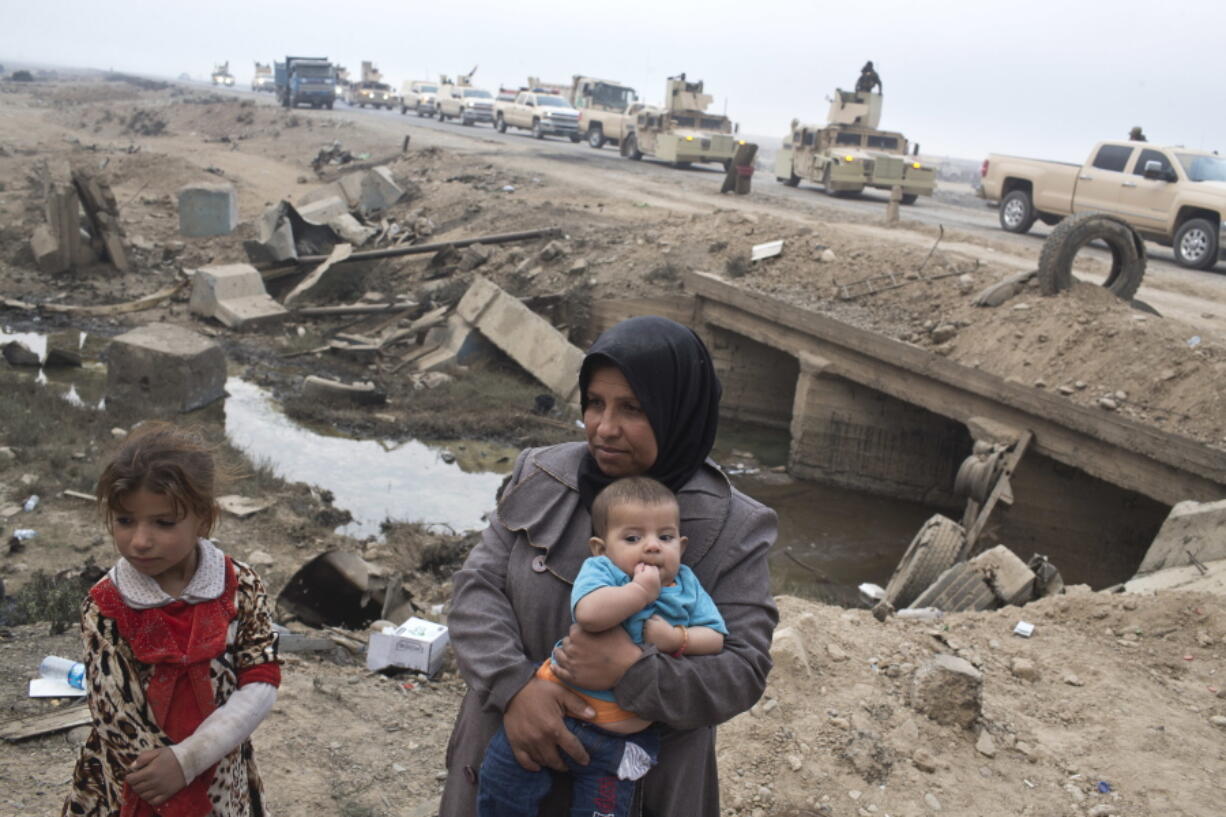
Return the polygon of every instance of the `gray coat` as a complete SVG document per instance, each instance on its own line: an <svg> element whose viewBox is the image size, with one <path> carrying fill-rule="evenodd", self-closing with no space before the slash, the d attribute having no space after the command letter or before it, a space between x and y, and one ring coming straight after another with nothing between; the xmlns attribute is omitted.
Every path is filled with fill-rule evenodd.
<svg viewBox="0 0 1226 817"><path fill-rule="evenodd" d="M568 443L522 452L485 534L454 578L453 608L448 622L461 673L469 686L446 752L448 775L440 809L440 817L472 817L475 813L476 778L486 746L499 725L503 711L570 626L569 598L571 585L589 551L591 520L578 495L577 473L586 445ZM653 817L719 817L719 794L715 755L715 726L750 708L762 695L771 666L769 647L778 616L771 594L767 555L777 533L776 513L734 489L720 470L709 460L679 493L681 531L689 539L683 561L692 568L721 611L730 632L719 655L673 659L648 646L613 691L621 707L664 726L661 759L640 786L644 813ZM560 775L540 817L560 817L568 813L569 784Z"/></svg>

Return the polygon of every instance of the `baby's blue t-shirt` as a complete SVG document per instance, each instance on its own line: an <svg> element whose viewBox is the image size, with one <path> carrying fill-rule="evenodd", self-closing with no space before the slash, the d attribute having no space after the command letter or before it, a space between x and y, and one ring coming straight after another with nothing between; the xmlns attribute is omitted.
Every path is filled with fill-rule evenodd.
<svg viewBox="0 0 1226 817"><path fill-rule="evenodd" d="M673 585L662 587L658 599L621 623L636 644L643 644L643 624L653 615L658 615L671 625L710 627L724 635L728 634L724 621L712 599L702 586L693 571L687 565L681 565ZM573 585L571 597L572 618L579 600L595 590L609 586L624 586L632 581L632 577L619 568L606 556L594 556L585 560Z"/></svg>

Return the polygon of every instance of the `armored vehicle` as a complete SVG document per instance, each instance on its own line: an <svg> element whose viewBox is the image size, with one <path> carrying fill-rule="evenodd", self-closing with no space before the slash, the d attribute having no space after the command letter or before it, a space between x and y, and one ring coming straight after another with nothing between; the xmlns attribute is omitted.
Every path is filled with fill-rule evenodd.
<svg viewBox="0 0 1226 817"><path fill-rule="evenodd" d="M629 106L638 99L633 88L611 81L576 75L568 94L569 101L580 113L579 123L580 137L588 141L591 147L598 149L607 143L619 144L624 128Z"/></svg>
<svg viewBox="0 0 1226 817"><path fill-rule="evenodd" d="M275 92L275 81L272 70L271 64L262 64L256 60L251 89L258 92L262 91Z"/></svg>
<svg viewBox="0 0 1226 817"><path fill-rule="evenodd" d="M494 123L494 96L489 91L471 86L471 79L477 69L475 65L472 70L466 74L457 76L454 81L445 75L441 76L436 99L436 114L440 122L450 118L459 119L463 125L471 125L477 122Z"/></svg>
<svg viewBox="0 0 1226 817"><path fill-rule="evenodd" d="M729 168L738 145L745 143L735 136L735 128L728 117L705 112L714 99L703 92L703 81L688 82L682 74L667 80L664 107L644 106L627 125L620 144L621 155L635 160L648 156L672 162L680 168L695 163L717 163Z"/></svg>
<svg viewBox="0 0 1226 817"><path fill-rule="evenodd" d="M228 61L216 66L211 75L211 80L213 85L232 87L234 84L234 76L229 72Z"/></svg>
<svg viewBox="0 0 1226 817"><path fill-rule="evenodd" d="M794 119L776 159L775 174L778 180L790 186L797 186L802 179L819 184L832 194L858 193L868 187L888 190L896 186L902 187L902 204L913 204L920 195L931 195L935 187L935 166L926 165L917 158L908 156L908 143L901 133L879 130L882 98L879 93L845 91L837 89L824 126L804 124Z"/></svg>
<svg viewBox="0 0 1226 817"><path fill-rule="evenodd" d="M345 101L352 106L384 108L389 110L399 104L399 100L391 86L382 81L382 74L371 61L362 61L361 66L361 81L350 85L345 92Z"/></svg>

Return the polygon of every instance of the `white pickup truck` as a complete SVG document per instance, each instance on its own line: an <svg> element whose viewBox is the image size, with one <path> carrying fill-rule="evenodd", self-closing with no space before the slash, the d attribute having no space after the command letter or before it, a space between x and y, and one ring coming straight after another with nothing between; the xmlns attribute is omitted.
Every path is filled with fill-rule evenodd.
<svg viewBox="0 0 1226 817"><path fill-rule="evenodd" d="M567 136L572 142L579 142L579 111L574 108L562 97L555 94L530 91L520 91L513 101L497 100L494 109L494 127L504 134L508 127L530 130L535 138L542 139L547 135Z"/></svg>
<svg viewBox="0 0 1226 817"><path fill-rule="evenodd" d="M1090 211L1106 213L1122 219L1144 237L1172 248L1178 264L1191 269L1211 269L1226 248L1226 158L1211 152L1175 147L1164 147L1136 141L1104 141L1097 144L1084 165L1080 165L990 154L981 167L982 194L988 201L1000 202L999 219L1003 230L1025 234L1037 219L1053 225L1066 215Z"/></svg>

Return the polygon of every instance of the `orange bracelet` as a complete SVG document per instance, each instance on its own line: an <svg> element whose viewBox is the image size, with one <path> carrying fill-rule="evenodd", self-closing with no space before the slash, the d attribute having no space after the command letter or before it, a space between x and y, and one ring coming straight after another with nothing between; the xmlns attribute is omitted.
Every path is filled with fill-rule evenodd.
<svg viewBox="0 0 1226 817"><path fill-rule="evenodd" d="M683 625L674 625L682 630L682 642L680 647L674 652L670 655L675 658L680 658L684 654L688 644L688 628Z"/></svg>

